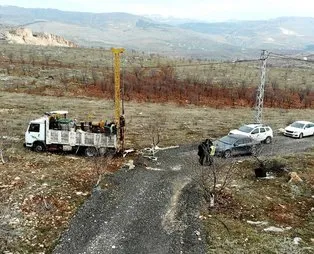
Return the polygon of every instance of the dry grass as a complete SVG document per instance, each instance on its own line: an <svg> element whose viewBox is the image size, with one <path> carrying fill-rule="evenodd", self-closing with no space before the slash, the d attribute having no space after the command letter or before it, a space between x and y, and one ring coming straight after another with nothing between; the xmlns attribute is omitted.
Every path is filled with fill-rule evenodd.
<svg viewBox="0 0 314 254"><path fill-rule="evenodd" d="M137 148L150 145L152 140L151 135L152 126L158 124L161 128L161 141L160 145L174 145L198 141L207 137L215 138L227 134L230 129L238 127L243 124L252 122L254 111L247 108L234 108L216 109L204 107L188 106L178 106L174 104L157 104L125 102L126 128L126 143L128 147L133 147ZM40 116L46 111L62 109L69 111L70 117L80 120L88 120L95 121L113 119L113 101L89 98L74 98L42 96L3 92L0 96L2 107L0 114L1 119L4 119L4 124L6 135L16 137L22 139L29 121ZM275 130L284 127L290 122L297 119L314 120L312 116L314 111L310 109L304 110L299 110L295 109L287 110L264 108L264 120Z"/></svg>
<svg viewBox="0 0 314 254"><path fill-rule="evenodd" d="M85 158L59 154L37 154L22 147L24 140L24 133L30 120L37 118L47 111L64 109L69 111L69 116L81 120L97 121L113 118L113 101L101 99L84 97L80 98L67 96L66 87L74 84L62 84L62 74L82 79L85 75L89 83L93 81L93 69L99 76L104 71L111 72L112 60L111 53L96 49L72 49L9 45L0 45L1 52L0 81L0 119L2 119L0 129L0 146L4 151L6 163L0 165L0 252L9 251L16 253L29 253L50 252L56 240L67 224L77 208L87 197L98 179L99 167L92 161ZM126 126L126 148L140 148L150 146L152 142L152 132L157 128L160 132L160 146L177 145L196 142L209 137L214 138L227 134L229 130L252 121L254 112L248 108L226 108L216 109L207 107L181 106L166 103L160 104L126 102L125 106ZM251 178L250 165L240 169L241 174L236 180L244 186L237 191L234 199L238 206L246 207L242 215L247 220L253 202L257 210L255 220L268 218L274 222L281 218L272 216L278 212L277 203L282 202L290 208L291 198L290 194L296 191L296 187L289 189L285 179L281 179L275 184L266 185ZM282 249L283 243L294 235L300 234L308 243L310 238L310 228L305 226L302 232L301 223L292 232L276 238L277 243L267 246L263 243L271 240L273 237L247 225L232 213L230 209L226 209L224 213L218 215L232 230L232 237L226 234L225 229L216 221L208 221L209 230L221 227L221 230L210 231L213 238L209 239L213 249L227 253L226 246L233 247L238 246L241 253L242 244L260 246L267 253L273 253L272 248ZM259 64L216 64L200 67L198 61L184 61L180 63L188 63L193 66L176 68L176 77L216 83L230 79L237 83L244 81L249 85L259 84ZM269 81L276 81L281 86L313 86L313 67L302 68L272 67L269 73ZM296 119L313 120L313 110L277 109L265 108L264 113L265 122L271 125L274 130L281 128ZM179 61L144 55L139 56L127 54L122 65L128 68L144 65L153 66L164 64L176 65ZM290 164L297 166L303 179L312 179L309 184L314 185L312 172L313 157L300 159L288 158ZM274 198L274 202L261 203L267 193ZM114 160L109 170L117 168L122 162ZM36 90L39 95L32 95L17 92L27 92L31 89ZM56 96L53 91L54 87L63 88L62 92ZM290 223L289 218L296 213L295 209L292 215L282 217ZM297 195L296 202L303 202L303 198ZM266 208L270 215L262 214ZM283 191L287 194L283 197L279 196ZM296 253L293 245L290 253ZM51 74L55 79L47 79ZM48 93L54 96L41 96ZM258 198L251 199L255 194Z"/></svg>
<svg viewBox="0 0 314 254"><path fill-rule="evenodd" d="M102 167L101 171L96 167L94 162L85 158L70 155L43 153L45 154L37 154L22 147L22 143L18 142L11 145L5 152L6 164L0 164L0 216L1 220L0 241L0 252L9 251L16 253L27 253L50 252L56 241L63 230L67 227L69 220L79 206L90 194L99 177L98 173L108 173L119 166L121 162L116 160L111 161L109 168Z"/></svg>
<svg viewBox="0 0 314 254"><path fill-rule="evenodd" d="M69 110L70 116L83 120L92 120L109 119L113 117L113 102L99 99L85 98L46 97L24 94L3 92L0 96L2 107L0 111L0 116L3 121L1 132L3 136L17 138L13 140L9 138L1 139L5 157L9 161L5 164L0 164L0 190L2 231L0 236L2 251L9 250L16 252L30 253L50 250L58 236L67 225L69 219L73 214L78 206L90 193L94 184L98 180L97 170L93 162L81 157L66 156L55 154L37 154L22 147L23 141L23 136L29 120L36 118L46 111L56 109L64 109ZM126 103L125 108L126 122L126 141L127 147L139 148L151 145L153 126L159 126L161 137L160 146L172 145L197 142L206 137L218 137L227 133L230 129L251 121L254 111L245 108L237 109L215 109L203 107L187 106L177 106L173 104ZM285 111L277 109L265 109L265 119L275 129L285 126L287 122L296 119L308 119L313 114L313 110L293 110ZM262 186L250 179L244 179L249 181L254 188L244 189L241 195L252 195L258 193L275 193L282 186L278 183L273 190L259 191ZM239 198L239 202L247 203L251 199L243 201ZM113 161L116 166L121 162ZM248 189L251 193L245 193Z"/></svg>
<svg viewBox="0 0 314 254"><path fill-rule="evenodd" d="M35 80L39 84L48 81L44 79L51 75L59 81L62 74L68 77L76 77L80 79L85 74L88 82L93 82L93 73L96 73L99 79L105 73L112 73L112 54L110 50L85 48L70 48L46 47L27 45L14 45L0 44L0 49L2 53L0 57L0 73L15 76L15 78L23 77L22 84L29 84ZM211 83L215 84L230 83L234 85L244 84L247 86L257 86L260 82L260 68L259 55L256 56L257 62L218 63L207 60L200 61L189 59L174 59L152 54L140 54L136 52L130 52L126 51L121 58L121 65L126 71L131 71L135 68L143 66L148 67L153 67L146 70L152 71L161 66L172 66L175 70L175 76L181 80L186 79L198 81L202 83ZM284 88L304 88L308 87L313 88L314 77L313 72L314 65L310 63L270 58L268 61L267 84L275 84L279 87ZM49 82L55 85L56 82ZM17 85L15 81L14 86Z"/></svg>
<svg viewBox="0 0 314 254"><path fill-rule="evenodd" d="M285 164L292 170L298 172L299 176L303 179L303 183L289 183L287 174L268 180L264 179L256 180L253 170L257 165L255 161L247 161L237 164L237 174L233 177L232 187L227 188L219 199L218 204L215 210L210 211L205 220L208 232L209 253L312 253L314 249L313 236L314 223L313 210L314 202L312 194L314 190L313 180L314 176L314 170L313 165L314 157L313 153L307 153L302 155L276 158L273 159ZM288 229L280 233L268 232L263 230L271 226ZM302 238L300 244L293 243L295 237ZM253 225L247 221L262 222L267 224Z"/></svg>

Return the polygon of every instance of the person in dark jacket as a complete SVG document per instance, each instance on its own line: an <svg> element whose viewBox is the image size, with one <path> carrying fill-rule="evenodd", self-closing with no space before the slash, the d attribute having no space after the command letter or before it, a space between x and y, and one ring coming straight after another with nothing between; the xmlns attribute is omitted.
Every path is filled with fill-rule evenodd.
<svg viewBox="0 0 314 254"><path fill-rule="evenodd" d="M210 139L207 139L201 143L198 147L198 151L199 161L201 165L204 165L204 161L205 159L205 163L210 163L210 165L212 161L210 157L211 147L213 144Z"/></svg>

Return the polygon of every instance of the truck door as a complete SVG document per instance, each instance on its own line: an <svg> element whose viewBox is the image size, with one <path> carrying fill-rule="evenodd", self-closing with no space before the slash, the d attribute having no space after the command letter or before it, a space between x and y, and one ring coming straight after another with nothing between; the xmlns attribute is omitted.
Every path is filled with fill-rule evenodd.
<svg viewBox="0 0 314 254"><path fill-rule="evenodd" d="M30 123L28 129L25 134L25 138L26 146L31 147L32 147L34 142L37 141L39 141L44 142L45 138L45 127L44 123Z"/></svg>

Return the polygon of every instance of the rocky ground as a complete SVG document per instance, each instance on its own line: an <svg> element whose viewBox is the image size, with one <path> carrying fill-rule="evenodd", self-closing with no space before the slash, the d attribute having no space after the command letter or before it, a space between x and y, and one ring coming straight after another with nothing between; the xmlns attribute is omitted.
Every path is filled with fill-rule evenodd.
<svg viewBox="0 0 314 254"><path fill-rule="evenodd" d="M14 27L8 28L10 27L1 26L0 29L0 39L12 44L20 44L33 45L48 46L71 47L78 47L76 44L63 38L63 37L48 33L33 33L31 29L25 28L18 27L18 28Z"/></svg>

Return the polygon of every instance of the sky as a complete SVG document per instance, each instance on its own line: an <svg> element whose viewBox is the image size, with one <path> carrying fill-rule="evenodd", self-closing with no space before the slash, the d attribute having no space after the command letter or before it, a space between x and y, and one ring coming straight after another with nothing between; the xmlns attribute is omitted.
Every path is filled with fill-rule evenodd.
<svg viewBox="0 0 314 254"><path fill-rule="evenodd" d="M183 18L190 19L209 21L244 20L262 20L286 16L314 17L314 1L310 0L236 0L155 0L0 0L0 5L11 5L28 8L51 8L68 11L75 11L101 13L112 12L125 12L138 15L161 15L167 17Z"/></svg>

